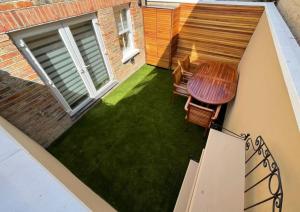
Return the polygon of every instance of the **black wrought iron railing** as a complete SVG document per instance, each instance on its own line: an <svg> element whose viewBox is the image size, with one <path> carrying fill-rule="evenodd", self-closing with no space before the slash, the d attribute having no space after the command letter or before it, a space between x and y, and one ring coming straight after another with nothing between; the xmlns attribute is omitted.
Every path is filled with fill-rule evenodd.
<svg viewBox="0 0 300 212"><path fill-rule="evenodd" d="M245 206L245 211L270 203L272 212L278 211L281 212L283 204L283 191L280 170L278 165L266 144L262 137L263 136L257 136L255 140L252 139L249 133L238 134L221 126L215 123L212 127L215 129L223 131L225 133L243 140L245 141L245 145L246 155L245 163L246 167L251 167L247 171L245 175L246 181L251 175L255 175L255 171L259 169L264 169L264 175L260 176L260 178L254 180L251 185L245 188L245 196L256 188L263 184L267 184L268 191L266 196L265 194L262 199L258 200L255 202Z"/></svg>
<svg viewBox="0 0 300 212"><path fill-rule="evenodd" d="M250 151L251 153L245 161L246 165L255 160L254 158L258 156L260 159L254 162L256 165L246 173L245 178L249 177L253 173L260 167L268 169L267 174L261 178L255 183L247 188L246 187L245 193L247 193L254 189L261 184L265 182L268 184L269 196L255 203L249 205L245 207L245 211L255 207L268 202L272 201L272 210L273 212L277 211L281 212L282 210L283 196L283 192L279 167L273 156L270 151L262 137L263 136L258 136L254 141L250 136L246 140L246 151Z"/></svg>

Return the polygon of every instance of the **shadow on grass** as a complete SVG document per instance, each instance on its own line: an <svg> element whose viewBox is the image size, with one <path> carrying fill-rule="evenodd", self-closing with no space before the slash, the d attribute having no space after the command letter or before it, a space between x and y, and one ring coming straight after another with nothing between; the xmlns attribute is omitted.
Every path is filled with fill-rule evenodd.
<svg viewBox="0 0 300 212"><path fill-rule="evenodd" d="M48 150L76 175L81 180L119 211L152 211L172 211L174 207L190 157L196 160L200 159L200 153L206 142L202 139L203 131L200 127L187 124L184 119L185 113L183 108L186 98L177 97L173 103L171 102L172 90L172 83L170 71L148 66L144 66L137 72L113 91L79 120L73 127L61 136Z"/></svg>

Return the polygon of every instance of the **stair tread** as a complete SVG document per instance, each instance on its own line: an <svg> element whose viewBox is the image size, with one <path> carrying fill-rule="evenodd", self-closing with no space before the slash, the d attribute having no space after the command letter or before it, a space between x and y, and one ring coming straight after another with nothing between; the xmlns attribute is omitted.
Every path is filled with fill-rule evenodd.
<svg viewBox="0 0 300 212"><path fill-rule="evenodd" d="M214 211L233 212L244 211L244 195L245 173L245 143L244 141L215 130L211 129L209 135L201 164L197 177L194 190L189 209L188 211L194 212L199 211Z"/></svg>
<svg viewBox="0 0 300 212"><path fill-rule="evenodd" d="M180 192L178 196L176 204L174 210L174 212L182 212L186 210L190 199L190 194L192 193L194 184L195 178L198 168L198 163L192 160L190 160L185 176L182 184Z"/></svg>

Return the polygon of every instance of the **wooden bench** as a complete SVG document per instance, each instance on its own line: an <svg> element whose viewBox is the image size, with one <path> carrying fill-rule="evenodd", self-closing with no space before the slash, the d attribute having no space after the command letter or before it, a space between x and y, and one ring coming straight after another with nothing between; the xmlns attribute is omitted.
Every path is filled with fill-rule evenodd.
<svg viewBox="0 0 300 212"><path fill-rule="evenodd" d="M192 161L190 161L178 198L173 212L183 212L187 211L192 212L235 212L244 211L244 200L245 178L245 141L228 135L216 130L211 129L208 138L206 146L202 153L199 163Z"/></svg>
<svg viewBox="0 0 300 212"><path fill-rule="evenodd" d="M280 171L278 165L261 135L254 138L250 138L250 134L243 134L239 135L229 130L219 126L225 133L211 129L209 135L205 149L202 153L199 164L191 160L174 209L175 212L229 212L252 211L257 208L261 211L282 211L283 201L283 191Z"/></svg>

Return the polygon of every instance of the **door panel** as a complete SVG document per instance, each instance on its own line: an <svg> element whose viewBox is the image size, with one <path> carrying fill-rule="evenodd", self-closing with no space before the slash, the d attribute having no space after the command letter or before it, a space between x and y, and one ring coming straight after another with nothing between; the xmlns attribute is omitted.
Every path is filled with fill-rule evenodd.
<svg viewBox="0 0 300 212"><path fill-rule="evenodd" d="M73 36L78 49L83 60L85 66L96 89L98 90L109 81L109 77L106 65L105 64L103 56L94 31L93 26L91 21L81 23L69 27Z"/></svg>
<svg viewBox="0 0 300 212"><path fill-rule="evenodd" d="M75 19L62 21L28 30L13 35L16 43L27 57L34 67L40 74L44 82L48 84L54 94L64 107L67 112L72 115L76 113L93 99L101 97L111 85L110 83L113 78L110 68L108 60L102 52L105 48L101 39L101 35L97 25L97 17L93 14L89 14Z"/></svg>
<svg viewBox="0 0 300 212"><path fill-rule="evenodd" d="M67 49L64 44L57 30L46 33L25 39L24 40L36 59L42 67L55 86L59 91L65 100L72 109L76 108L79 104L86 100L89 96L89 94Z"/></svg>

